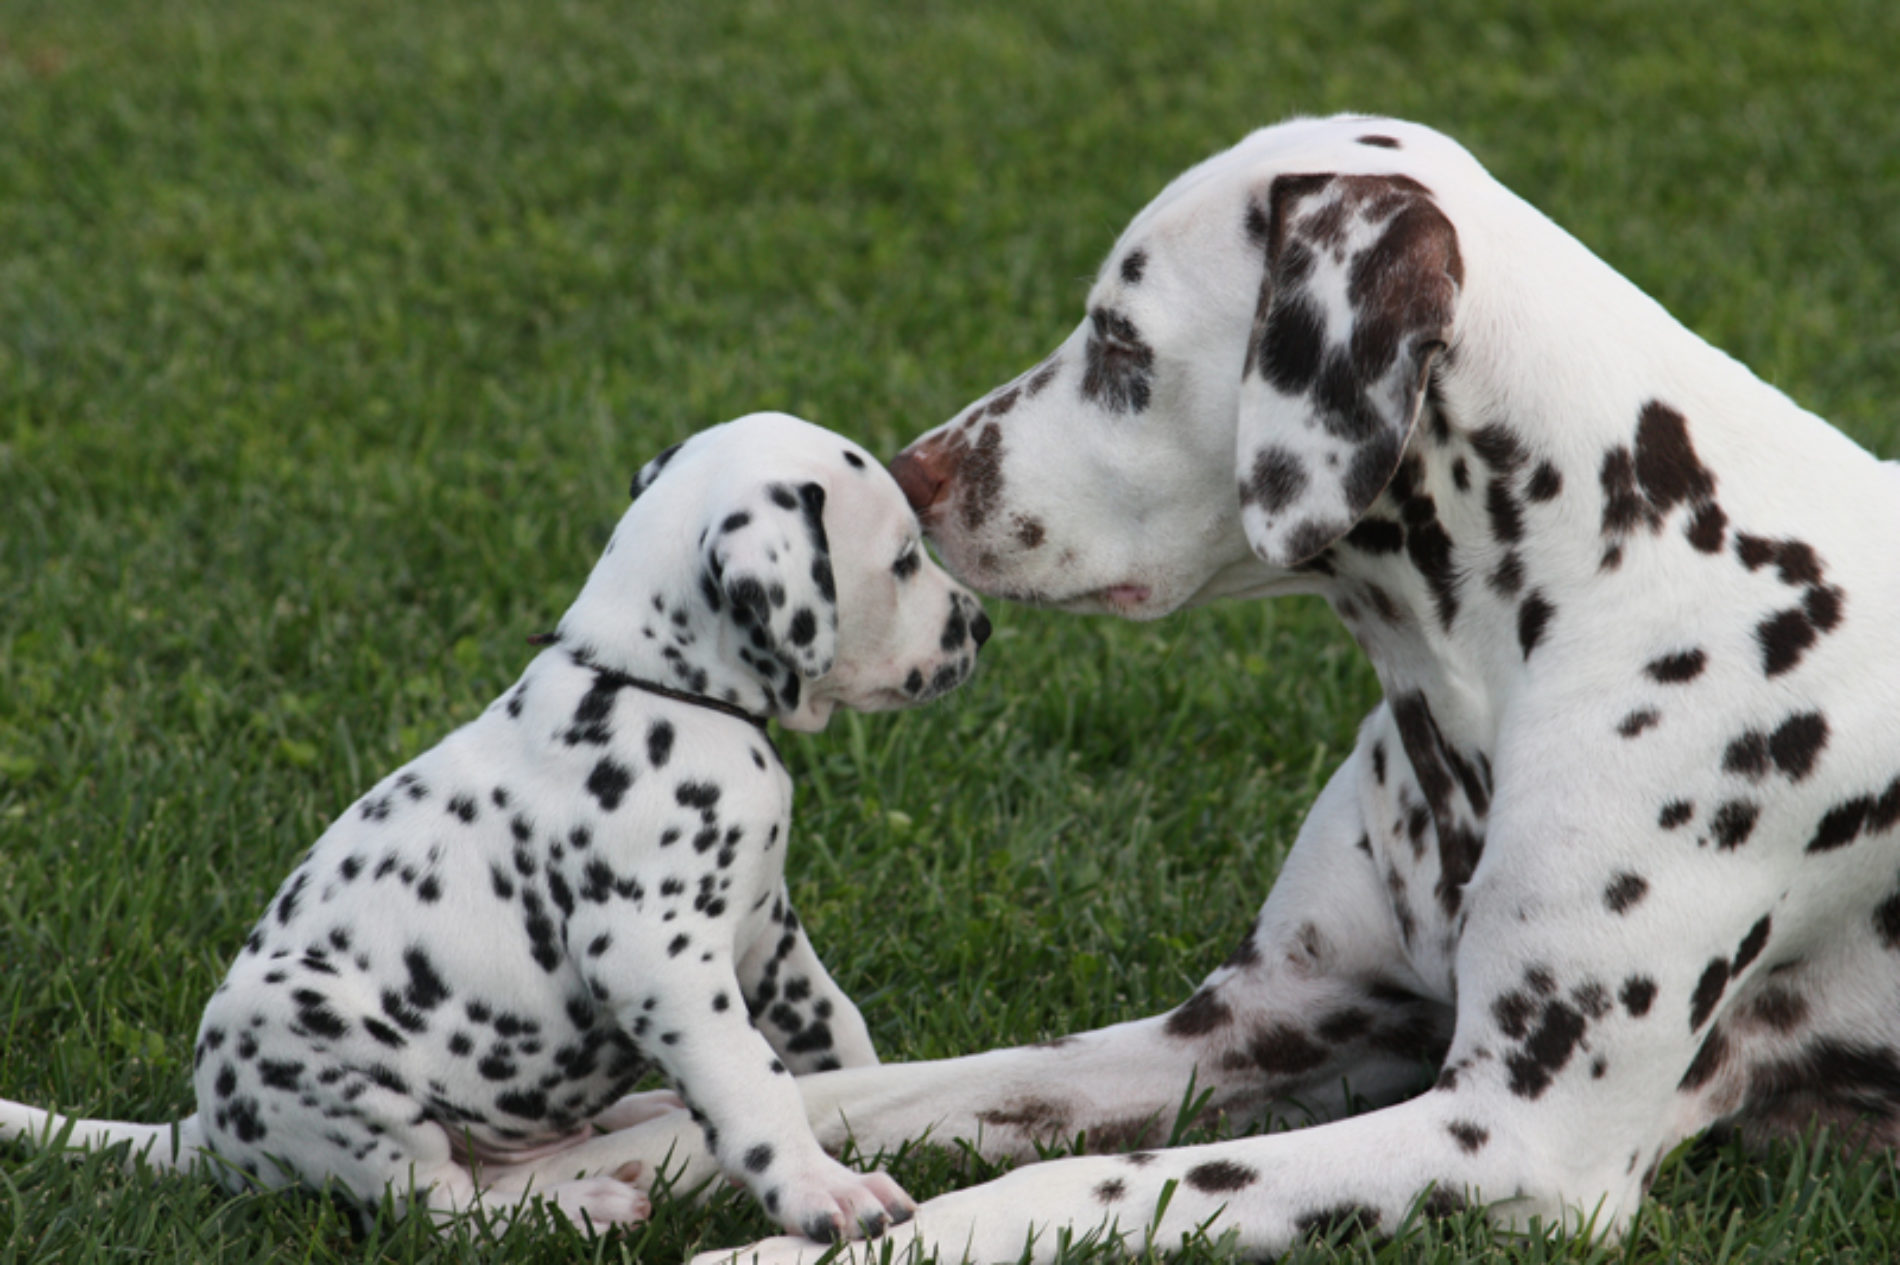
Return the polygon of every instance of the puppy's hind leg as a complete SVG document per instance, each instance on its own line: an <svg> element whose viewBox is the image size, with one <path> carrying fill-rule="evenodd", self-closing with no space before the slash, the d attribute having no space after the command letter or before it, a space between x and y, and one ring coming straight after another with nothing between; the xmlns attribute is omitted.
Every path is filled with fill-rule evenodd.
<svg viewBox="0 0 1900 1265"><path fill-rule="evenodd" d="M639 1222L651 1212L647 1196L631 1180L640 1167L623 1161L615 1172L589 1172L572 1179L545 1183L517 1180L514 1166L489 1170L464 1164L447 1130L390 1070L329 1069L312 1075L299 1063L269 1063L258 1091L234 1072L232 1089L209 1115L207 1137L218 1156L265 1188L332 1181L367 1203L378 1203L387 1195L402 1216L420 1210L439 1223L479 1207L491 1224L504 1223L537 1197L558 1208L578 1226Z"/></svg>

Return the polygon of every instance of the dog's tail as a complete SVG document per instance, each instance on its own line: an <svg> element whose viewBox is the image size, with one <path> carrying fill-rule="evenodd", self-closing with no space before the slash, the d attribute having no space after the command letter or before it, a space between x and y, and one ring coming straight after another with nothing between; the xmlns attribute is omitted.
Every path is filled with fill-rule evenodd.
<svg viewBox="0 0 1900 1265"><path fill-rule="evenodd" d="M188 1168L204 1160L205 1137L196 1113L176 1122L156 1125L78 1118L0 1099L0 1141L23 1137L51 1149L89 1150L129 1144L122 1161L128 1169L140 1163L163 1172Z"/></svg>

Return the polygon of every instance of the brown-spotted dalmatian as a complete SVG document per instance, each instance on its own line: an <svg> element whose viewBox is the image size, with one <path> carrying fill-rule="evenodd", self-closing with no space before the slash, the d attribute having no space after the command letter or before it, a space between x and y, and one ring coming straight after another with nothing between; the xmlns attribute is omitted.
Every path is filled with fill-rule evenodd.
<svg viewBox="0 0 1900 1265"><path fill-rule="evenodd" d="M790 904L783 876L793 788L765 725L815 732L837 707L877 710L925 702L965 681L989 626L976 601L923 553L917 520L891 476L851 441L783 414L758 414L703 432L651 462L584 589L518 682L474 720L375 786L324 833L279 890L204 1012L194 1056L198 1111L174 1127L70 1119L0 1101L0 1136L67 1130L73 1145L127 1142L158 1168L212 1167L236 1187L334 1183L364 1199L414 1200L435 1215L478 1206L504 1219L526 1200L543 1196L579 1223L642 1219L654 1154L637 1125L686 1118L671 1093L627 1094L649 1067L663 1071L691 1111L693 1137L784 1226L821 1239L876 1230L910 1215L912 1202L888 1176L853 1172L824 1154L808 1128L793 1075L877 1063L863 1020L820 963Z"/></svg>
<svg viewBox="0 0 1900 1265"><path fill-rule="evenodd" d="M1124 231L1089 293L1086 319L1050 358L911 445L892 465L952 572L983 592L1065 610L1148 619L1217 598L1319 593L1370 656L1386 694L1315 804L1257 921L1230 957L1175 1011L1027 1049L835 1073L804 1084L820 1138L873 1150L926 1134L1028 1159L1037 1142L1085 1135L1099 1150L1162 1141L1190 1083L1234 1129L1290 1114L1312 1127L1205 1145L1051 1160L925 1203L887 1242L980 1262L1052 1259L1062 1234L1118 1233L1125 1248L1166 1250L1199 1229L1250 1257L1278 1252L1315 1227L1391 1232L1410 1217L1481 1205L1500 1223L1564 1220L1613 1234L1628 1221L1665 1152L1718 1123L1764 1138L1822 1120L1886 1147L1900 1127L1900 475L1689 331L1440 134L1399 121L1344 117L1271 126L1174 180ZM815 1258L818 1248L780 1238L736 1254L776 1265Z"/></svg>

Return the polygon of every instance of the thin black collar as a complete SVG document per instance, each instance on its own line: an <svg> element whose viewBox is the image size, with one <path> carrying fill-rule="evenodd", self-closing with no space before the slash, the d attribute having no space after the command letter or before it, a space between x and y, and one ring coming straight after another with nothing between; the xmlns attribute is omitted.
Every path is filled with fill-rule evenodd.
<svg viewBox="0 0 1900 1265"><path fill-rule="evenodd" d="M674 689L643 678L596 666L595 670L616 684L627 686L683 703L704 708L746 721L768 736L767 717L750 711L736 704L708 696Z"/></svg>
<svg viewBox="0 0 1900 1265"><path fill-rule="evenodd" d="M679 690L596 663L578 650L572 655L576 663L603 676L617 686L634 688L692 706L700 707L749 722L769 741L768 716L752 712L736 704L706 695ZM559 643L559 633L532 634L527 640L531 646L543 647Z"/></svg>

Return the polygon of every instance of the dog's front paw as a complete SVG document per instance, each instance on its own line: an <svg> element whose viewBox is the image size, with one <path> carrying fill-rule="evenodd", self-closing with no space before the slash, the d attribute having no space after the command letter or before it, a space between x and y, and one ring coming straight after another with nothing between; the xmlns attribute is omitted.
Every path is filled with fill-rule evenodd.
<svg viewBox="0 0 1900 1265"><path fill-rule="evenodd" d="M646 1220L652 1214L648 1195L629 1179L640 1166L630 1165L618 1175L583 1178L555 1184L546 1190L545 1200L557 1208L578 1228L599 1231L616 1224L635 1224Z"/></svg>
<svg viewBox="0 0 1900 1265"><path fill-rule="evenodd" d="M917 1206L896 1182L881 1172L859 1174L824 1156L811 1165L777 1183L762 1182L761 1200L770 1214L789 1231L821 1243L880 1235L887 1227L909 1221Z"/></svg>

